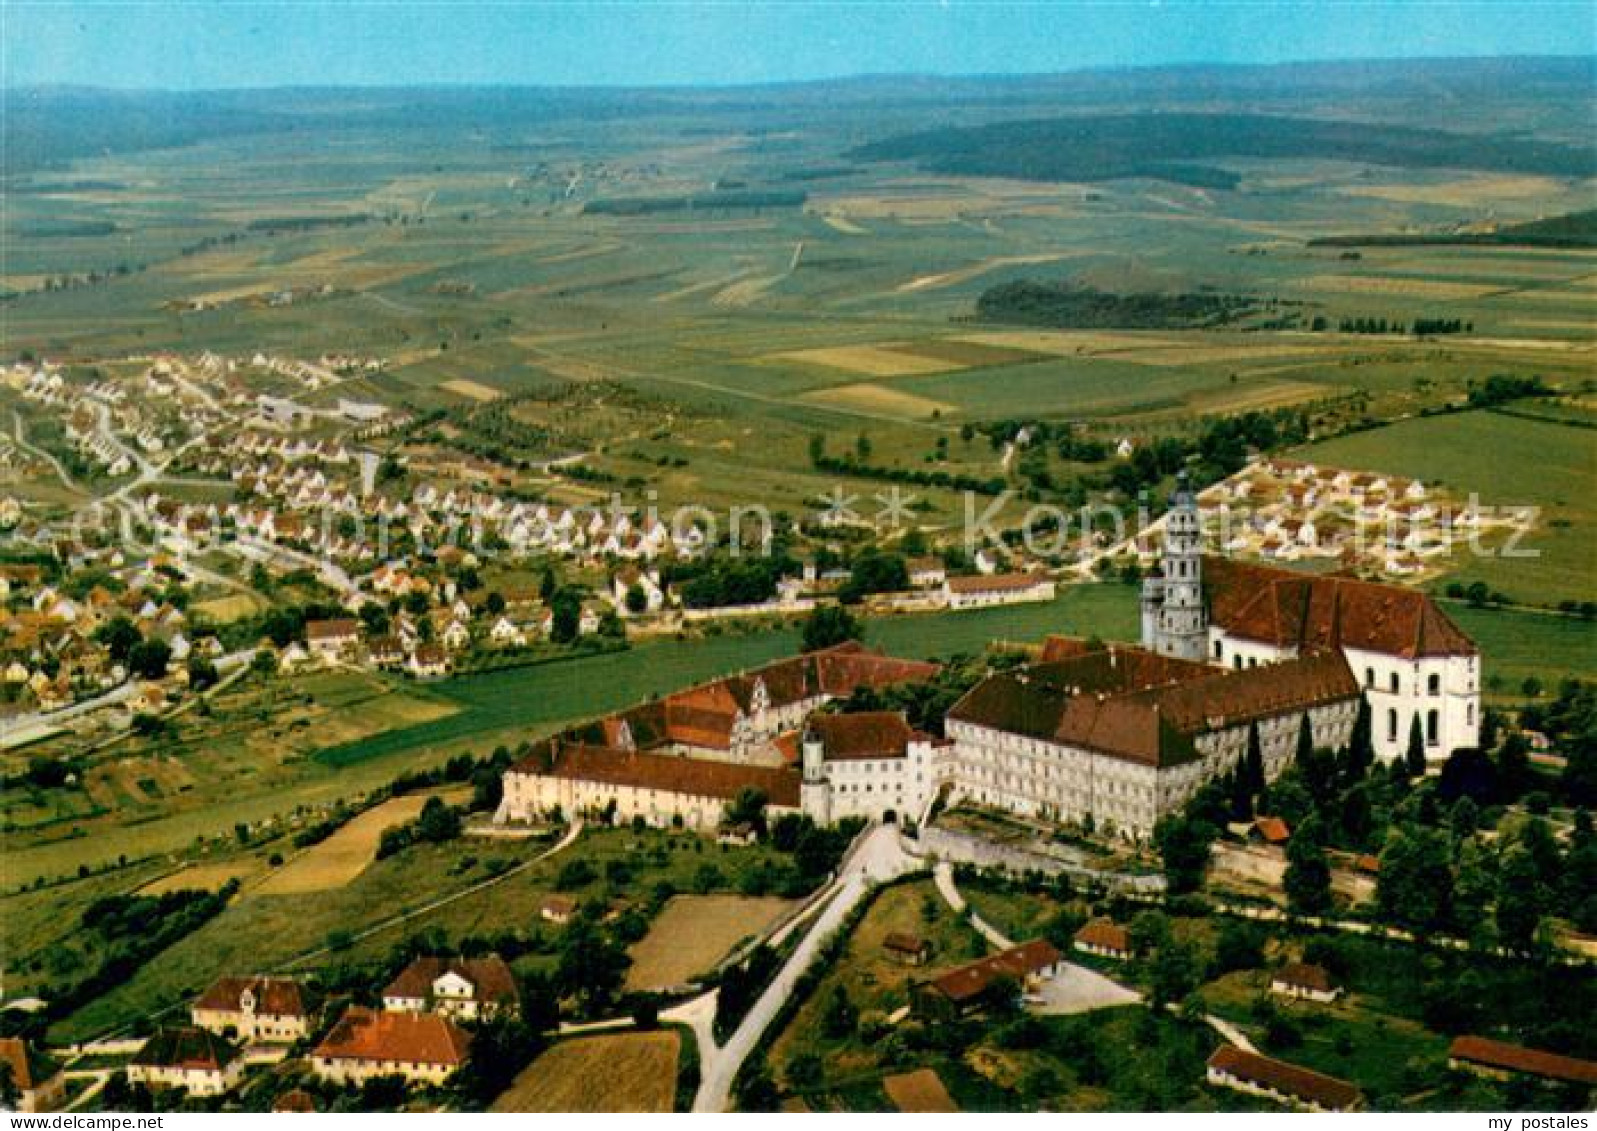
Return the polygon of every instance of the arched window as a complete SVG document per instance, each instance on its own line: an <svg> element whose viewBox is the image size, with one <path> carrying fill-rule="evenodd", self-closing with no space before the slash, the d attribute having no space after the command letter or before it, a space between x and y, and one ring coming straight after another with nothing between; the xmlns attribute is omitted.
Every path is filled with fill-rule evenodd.
<svg viewBox="0 0 1597 1131"><path fill-rule="evenodd" d="M1218 640L1214 644L1214 658L1217 660L1223 660L1223 642Z"/></svg>
<svg viewBox="0 0 1597 1131"><path fill-rule="evenodd" d="M1398 712L1394 709L1388 711L1388 717L1387 736L1389 741L1396 741L1398 736Z"/></svg>
<svg viewBox="0 0 1597 1131"><path fill-rule="evenodd" d="M1240 671L1243 667L1243 657L1239 654L1234 656L1234 668Z"/></svg>
<svg viewBox="0 0 1597 1131"><path fill-rule="evenodd" d="M1375 675L1373 667L1367 667L1365 674L1365 687L1373 689L1375 683Z"/></svg>
<svg viewBox="0 0 1597 1131"><path fill-rule="evenodd" d="M1389 689L1391 693L1396 694L1400 691L1400 678L1398 673L1394 671L1390 676L1389 685Z"/></svg>
<svg viewBox="0 0 1597 1131"><path fill-rule="evenodd" d="M1427 744L1432 746L1439 744L1439 711L1432 709L1427 714L1426 732L1427 736Z"/></svg>
<svg viewBox="0 0 1597 1131"><path fill-rule="evenodd" d="M1473 726L1475 722L1475 717L1474 704L1470 703L1466 705L1466 722L1468 726Z"/></svg>
<svg viewBox="0 0 1597 1131"><path fill-rule="evenodd" d="M1433 673L1428 676L1427 683L1427 691L1430 696L1436 696L1440 695L1441 689L1441 681L1439 673Z"/></svg>

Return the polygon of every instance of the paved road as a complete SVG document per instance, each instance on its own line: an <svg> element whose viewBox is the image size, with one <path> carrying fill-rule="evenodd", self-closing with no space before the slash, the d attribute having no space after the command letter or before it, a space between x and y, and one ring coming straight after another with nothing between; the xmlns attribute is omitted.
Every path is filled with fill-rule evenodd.
<svg viewBox="0 0 1597 1131"><path fill-rule="evenodd" d="M736 1075L784 1004L789 1000L800 977L814 961L822 946L875 884L921 867L917 861L902 850L896 825L877 826L860 841L841 868L829 900L815 918L813 925L726 1044L708 1055L701 1036L701 1084L692 1109L696 1112L725 1112ZM699 1013L708 1008L704 998L695 1003Z"/></svg>

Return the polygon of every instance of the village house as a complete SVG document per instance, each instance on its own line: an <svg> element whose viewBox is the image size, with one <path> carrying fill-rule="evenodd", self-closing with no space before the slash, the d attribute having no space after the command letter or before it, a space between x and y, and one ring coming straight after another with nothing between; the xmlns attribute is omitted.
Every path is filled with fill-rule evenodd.
<svg viewBox="0 0 1597 1131"><path fill-rule="evenodd" d="M417 679L435 679L447 676L451 668L451 662L447 653L441 646L434 644L419 644L411 654L406 664L406 670Z"/></svg>
<svg viewBox="0 0 1597 1131"><path fill-rule="evenodd" d="M1118 960L1129 960L1135 956L1129 934L1124 928L1108 920L1099 919L1088 922L1077 931L1073 939L1073 945L1076 950L1100 957Z"/></svg>
<svg viewBox="0 0 1597 1131"><path fill-rule="evenodd" d="M1273 974L1270 985L1270 992L1278 996L1327 1004L1334 1002L1342 992L1342 987L1335 982L1327 971L1321 966L1299 962L1286 964Z"/></svg>
<svg viewBox="0 0 1597 1131"><path fill-rule="evenodd" d="M1052 578L1044 574L1012 573L981 575L945 578L943 585L944 601L950 609L964 609L1053 600L1056 592L1055 584Z"/></svg>
<svg viewBox="0 0 1597 1131"><path fill-rule="evenodd" d="M895 961L908 966L922 966L929 960L931 952L930 944L923 937L907 932L896 931L888 933L883 942L883 948Z"/></svg>
<svg viewBox="0 0 1597 1131"><path fill-rule="evenodd" d="M1453 1041L1448 1050L1448 1067L1493 1079L1506 1080L1515 1077L1529 1077L1592 1088L1597 1086L1597 1062L1566 1056L1477 1036L1460 1036Z"/></svg>
<svg viewBox="0 0 1597 1131"><path fill-rule="evenodd" d="M155 1087L183 1088L194 1096L214 1096L224 1094L238 1084L243 1074L244 1062L239 1048L215 1033L195 1027L162 1029L150 1038L127 1064L128 1081Z"/></svg>
<svg viewBox="0 0 1597 1131"><path fill-rule="evenodd" d="M21 1113L37 1113L55 1110L65 1098L65 1076L62 1066L42 1052L31 1047L25 1040L15 1037L0 1038L0 1065L9 1069L11 1081L18 1094L14 1110Z"/></svg>
<svg viewBox="0 0 1597 1131"><path fill-rule="evenodd" d="M556 925L566 925L572 920L578 909L577 900L569 896L558 894L551 894L542 901L539 911L541 919Z"/></svg>
<svg viewBox="0 0 1597 1131"><path fill-rule="evenodd" d="M508 965L498 955L490 954L478 958L423 956L410 963L382 993L384 1010L415 1013L430 1012L461 1020L487 1019L498 1016L513 1016L519 1012L519 997L514 977Z"/></svg>
<svg viewBox="0 0 1597 1131"><path fill-rule="evenodd" d="M1268 1098L1280 1103L1311 1111L1334 1112L1357 1111L1364 1099L1353 1084L1294 1065L1244 1050L1233 1045L1223 1044L1213 1053L1207 1063L1206 1079L1210 1084Z"/></svg>
<svg viewBox="0 0 1597 1131"><path fill-rule="evenodd" d="M243 1042L290 1043L307 1036L311 1025L311 1012L307 1007L303 988L293 979L269 977L221 977L191 1005L191 1021L196 1027Z"/></svg>
<svg viewBox="0 0 1597 1131"><path fill-rule="evenodd" d="M347 656L359 642L359 622L351 618L308 621L305 626L307 648L312 655L324 660L334 660Z"/></svg>
<svg viewBox="0 0 1597 1131"><path fill-rule="evenodd" d="M910 559L906 562L909 584L918 589L935 589L943 586L947 580L947 572L942 560L934 557L919 557Z"/></svg>
<svg viewBox="0 0 1597 1131"><path fill-rule="evenodd" d="M1290 841L1290 831L1285 821L1277 817L1269 816L1260 816L1255 819L1248 829L1247 839L1252 842L1272 847L1283 848Z"/></svg>
<svg viewBox="0 0 1597 1131"><path fill-rule="evenodd" d="M469 1054L471 1036L440 1014L374 1010L351 1005L309 1057L310 1065L319 1076L336 1084L361 1084L376 1077L398 1075L413 1083L441 1084L463 1066Z"/></svg>
<svg viewBox="0 0 1597 1131"><path fill-rule="evenodd" d="M664 608L666 599L664 589L660 586L658 574L651 570L642 570L635 567L626 567L617 571L612 577L609 594L611 602L619 615L626 616L636 615L630 605L630 593L635 589L642 594L643 607L637 613L658 613Z"/></svg>
<svg viewBox="0 0 1597 1131"><path fill-rule="evenodd" d="M948 971L930 980L911 985L911 1007L917 1016L933 1020L950 1019L976 1012L994 1003L994 994L1002 992L1026 993L1056 975L1064 962L1057 949L1046 940L1038 938Z"/></svg>

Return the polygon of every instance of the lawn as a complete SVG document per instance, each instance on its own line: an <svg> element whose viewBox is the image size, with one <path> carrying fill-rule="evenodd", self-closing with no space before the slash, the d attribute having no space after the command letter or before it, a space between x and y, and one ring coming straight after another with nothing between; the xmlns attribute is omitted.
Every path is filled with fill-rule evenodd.
<svg viewBox="0 0 1597 1131"><path fill-rule="evenodd" d="M492 1105L492 1112L563 1113L654 1113L673 1111L680 1040L675 1032L663 1031L579 1038L560 1042L539 1056Z"/></svg>
<svg viewBox="0 0 1597 1131"><path fill-rule="evenodd" d="M758 898L728 895L680 895L672 897L653 921L648 934L630 949L633 964L627 973L626 990L655 990L679 986L709 972L740 943L754 938L795 905L793 901L771 897Z"/></svg>

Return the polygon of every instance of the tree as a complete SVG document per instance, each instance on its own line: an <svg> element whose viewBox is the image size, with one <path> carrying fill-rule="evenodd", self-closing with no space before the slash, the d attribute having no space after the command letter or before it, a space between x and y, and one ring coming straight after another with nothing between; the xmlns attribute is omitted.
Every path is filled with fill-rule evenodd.
<svg viewBox="0 0 1597 1131"><path fill-rule="evenodd" d="M767 833L766 810L768 799L764 791L754 787L744 787L726 807L725 818L728 824L735 825L747 823L753 827L757 835L763 838Z"/></svg>
<svg viewBox="0 0 1597 1131"><path fill-rule="evenodd" d="M127 658L129 669L135 676L147 680L159 680L167 674L167 669L171 654L171 649L167 642L157 639L136 643L129 651Z"/></svg>
<svg viewBox="0 0 1597 1131"><path fill-rule="evenodd" d="M1299 915L1322 915L1331 908L1331 877L1323 846L1322 829L1318 818L1311 816L1296 828L1289 843L1287 853L1288 866L1284 876L1284 887L1290 909Z"/></svg>
<svg viewBox="0 0 1597 1131"><path fill-rule="evenodd" d="M565 931L556 968L556 981L564 993L578 997L591 1008L608 1002L620 987L630 960L620 946L600 932L587 920L579 919Z"/></svg>
<svg viewBox="0 0 1597 1131"><path fill-rule="evenodd" d="M1192 950L1188 945L1176 942L1168 942L1160 947L1155 956L1150 973L1152 1003L1157 1007L1182 1000L1196 988L1199 980L1198 966Z"/></svg>
<svg viewBox="0 0 1597 1131"><path fill-rule="evenodd" d="M1347 749L1343 753L1341 766L1343 786L1352 786L1362 780L1375 760L1372 713L1368 700L1362 695Z"/></svg>
<svg viewBox="0 0 1597 1131"><path fill-rule="evenodd" d="M1221 924L1216 943L1211 977L1219 977L1231 972L1256 968L1264 959L1264 937L1258 927L1248 921L1227 918Z"/></svg>
<svg viewBox="0 0 1597 1131"><path fill-rule="evenodd" d="M21 1097L21 1091L16 1081L13 1066L9 1061L0 1061L0 1110L13 1111L17 1110Z"/></svg>
<svg viewBox="0 0 1597 1131"><path fill-rule="evenodd" d="M1209 860L1210 848L1215 832L1214 827L1179 814L1171 814L1160 819L1154 830L1154 841L1163 863L1168 886L1172 894L1182 894L1194 891L1202 884Z"/></svg>
<svg viewBox="0 0 1597 1131"><path fill-rule="evenodd" d="M218 682L218 672L214 663L209 658L195 654L190 656L186 668L189 689L198 692L213 686Z"/></svg>
<svg viewBox="0 0 1597 1131"><path fill-rule="evenodd" d="M1313 756L1315 749L1313 738L1312 724L1309 714L1306 710L1300 717L1300 724L1295 751L1295 762L1298 766L1306 768Z"/></svg>
<svg viewBox="0 0 1597 1131"><path fill-rule="evenodd" d="M563 589L558 591L550 601L551 619L550 637L555 643L568 644L577 639L580 632L581 602L576 593L569 589Z"/></svg>
<svg viewBox="0 0 1597 1131"><path fill-rule="evenodd" d="M1255 797L1265 788L1266 782L1261 739L1256 720L1249 724L1246 752L1237 771L1239 784L1238 789L1239 795L1244 792L1250 798Z"/></svg>
<svg viewBox="0 0 1597 1131"><path fill-rule="evenodd" d="M94 639L105 647L109 658L115 663L125 662L131 649L143 639L138 629L128 617L119 615L94 631Z"/></svg>
<svg viewBox="0 0 1597 1131"><path fill-rule="evenodd" d="M802 633L802 651L812 652L831 647L847 641L860 639L863 635L863 626L848 610L840 606L822 606L814 609L805 620Z"/></svg>
<svg viewBox="0 0 1597 1131"><path fill-rule="evenodd" d="M1427 767L1426 762L1424 731L1417 711L1412 717L1405 757L1405 767L1409 776L1414 779L1424 776Z"/></svg>
<svg viewBox="0 0 1597 1131"><path fill-rule="evenodd" d="M822 1031L830 1038L839 1039L853 1034L858 1024L858 1011L852 1002L843 986L839 984L834 986L823 1008L821 1019Z"/></svg>
<svg viewBox="0 0 1597 1131"><path fill-rule="evenodd" d="M1414 827L1394 829L1381 855L1377 891L1377 903L1383 917L1393 923L1419 931L1440 930L1451 924L1453 879L1450 863L1451 853L1447 837L1441 831Z"/></svg>
<svg viewBox="0 0 1597 1131"><path fill-rule="evenodd" d="M625 590L624 603L627 611L635 615L644 613L648 607L648 595L640 583L634 582Z"/></svg>
<svg viewBox="0 0 1597 1131"><path fill-rule="evenodd" d="M417 820L417 834L422 840L433 843L441 843L459 838L462 828L462 822L458 810L448 805L437 795L428 798Z"/></svg>
<svg viewBox="0 0 1597 1131"><path fill-rule="evenodd" d="M1548 901L1547 888L1530 851L1517 844L1505 853L1499 869L1495 920L1500 941L1508 949L1523 953L1531 952Z"/></svg>

